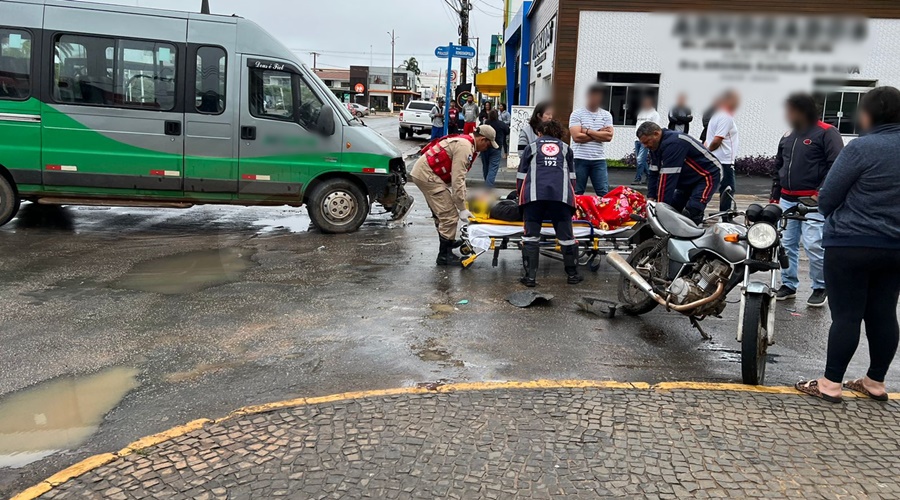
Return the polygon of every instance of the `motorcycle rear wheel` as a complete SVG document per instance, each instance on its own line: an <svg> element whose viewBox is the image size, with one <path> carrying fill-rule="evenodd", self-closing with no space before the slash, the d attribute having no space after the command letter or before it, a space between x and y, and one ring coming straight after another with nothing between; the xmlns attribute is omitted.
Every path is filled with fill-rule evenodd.
<svg viewBox="0 0 900 500"><path fill-rule="evenodd" d="M647 295L623 275L619 277L618 298L622 305L618 309L628 315L636 316L645 314L650 312L660 304L657 301ZM626 260L633 267L638 263L645 259L656 246L660 240L651 239L640 244L634 249Z"/></svg>
<svg viewBox="0 0 900 500"><path fill-rule="evenodd" d="M763 295L754 294L747 297L743 321L742 350L741 360L742 368L742 379L744 384L753 385L760 385L764 384L766 368L768 341L767 323L769 303L769 298Z"/></svg>

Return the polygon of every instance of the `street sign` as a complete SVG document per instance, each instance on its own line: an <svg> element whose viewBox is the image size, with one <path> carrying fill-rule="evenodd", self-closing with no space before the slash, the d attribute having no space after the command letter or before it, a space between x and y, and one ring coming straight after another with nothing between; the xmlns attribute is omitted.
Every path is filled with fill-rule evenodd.
<svg viewBox="0 0 900 500"><path fill-rule="evenodd" d="M354 89L356 93L363 93L365 90L365 86L361 83L357 83Z"/></svg>
<svg viewBox="0 0 900 500"><path fill-rule="evenodd" d="M455 70L452 70L452 63L454 58L467 59L473 59L476 55L476 50L472 47L455 45L451 42L448 46L440 46L435 49L435 55L439 58L448 59L448 66L446 76L446 88L444 117L449 116L451 93L450 89L451 83L456 81L458 74ZM443 134L447 136L449 123L446 118L444 120L444 127Z"/></svg>
<svg viewBox="0 0 900 500"><path fill-rule="evenodd" d="M451 81L455 83L457 81L458 77L458 72L457 70L453 70L451 74Z"/></svg>
<svg viewBox="0 0 900 500"><path fill-rule="evenodd" d="M476 56L476 51L474 47L451 45L449 46L440 46L435 49L435 56L439 58L456 58L471 59Z"/></svg>

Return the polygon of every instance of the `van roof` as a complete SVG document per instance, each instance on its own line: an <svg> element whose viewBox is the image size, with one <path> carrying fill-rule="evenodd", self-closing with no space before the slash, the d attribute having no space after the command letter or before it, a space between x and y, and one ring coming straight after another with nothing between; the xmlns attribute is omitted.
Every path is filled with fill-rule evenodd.
<svg viewBox="0 0 900 500"><path fill-rule="evenodd" d="M149 15L175 18L182 19L197 19L214 20L218 22L227 22L236 23L241 17L236 15L204 14L197 12L182 11L152 8L148 7L136 7L124 5L103 4L87 1L63 0L10 0L14 3L23 3L43 5L57 6L87 10L95 10Z"/></svg>

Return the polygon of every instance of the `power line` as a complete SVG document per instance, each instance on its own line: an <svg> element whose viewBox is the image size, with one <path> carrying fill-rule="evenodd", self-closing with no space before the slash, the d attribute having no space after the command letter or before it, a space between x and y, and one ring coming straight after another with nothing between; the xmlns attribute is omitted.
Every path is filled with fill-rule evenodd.
<svg viewBox="0 0 900 500"><path fill-rule="evenodd" d="M488 3L487 0L480 0L482 6L484 6L489 8L494 9L500 12L505 12L505 8L501 7L497 7Z"/></svg>

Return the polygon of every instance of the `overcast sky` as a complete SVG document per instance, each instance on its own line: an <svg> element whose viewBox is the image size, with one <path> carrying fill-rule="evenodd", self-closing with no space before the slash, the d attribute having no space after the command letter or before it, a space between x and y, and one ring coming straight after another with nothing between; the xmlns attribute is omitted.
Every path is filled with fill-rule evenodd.
<svg viewBox="0 0 900 500"><path fill-rule="evenodd" d="M312 66L312 57L308 53L314 51L321 53L318 57L318 67L347 68L351 65L369 65L371 60L375 66L390 66L391 58L390 30L395 29L396 37L395 59L397 64L412 56L416 57L423 72L446 67L445 63L433 56L434 47L458 40L458 16L452 14L444 0L210 0L212 12L218 14L236 14L260 24L298 54L300 58ZM473 0L475 8L471 14L470 37L480 37L480 66L486 69L490 46L490 35L502 33L502 16L503 0ZM201 0L91 0L106 3L179 10L200 9Z"/></svg>

